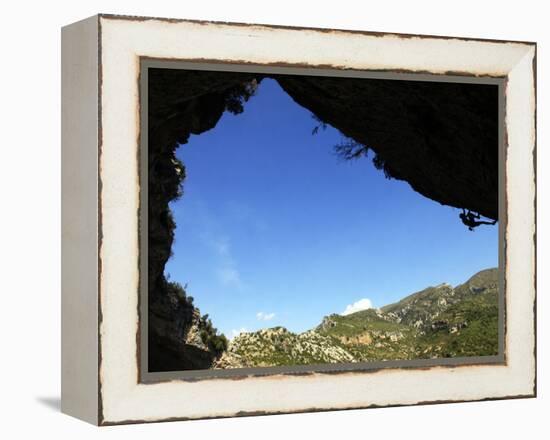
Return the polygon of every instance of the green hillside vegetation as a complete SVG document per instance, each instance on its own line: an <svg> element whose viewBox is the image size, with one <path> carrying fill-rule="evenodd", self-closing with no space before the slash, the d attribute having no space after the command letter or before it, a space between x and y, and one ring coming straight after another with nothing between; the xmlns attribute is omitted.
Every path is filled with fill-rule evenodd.
<svg viewBox="0 0 550 440"><path fill-rule="evenodd" d="M228 349L221 357L215 367L224 368L295 365L344 362L360 362L470 356L486 356L498 354L498 269L487 269L476 274L464 283L454 288L447 284L427 288L404 298L398 302L378 309L368 309L344 316L336 314L326 316L315 329L299 334L292 333L282 327L278 327L242 334L230 341Z"/></svg>
<svg viewBox="0 0 550 440"><path fill-rule="evenodd" d="M437 318L444 324L438 329L428 332L419 339L421 358L425 355L443 357L461 357L494 355L498 354L498 292L492 291L475 297L467 298L460 302L451 306Z"/></svg>
<svg viewBox="0 0 550 440"><path fill-rule="evenodd" d="M283 365L295 365L340 362L354 362L353 356L331 338L312 332L297 334L290 332L281 326L243 335L231 342L231 353L240 360L243 366L255 367Z"/></svg>

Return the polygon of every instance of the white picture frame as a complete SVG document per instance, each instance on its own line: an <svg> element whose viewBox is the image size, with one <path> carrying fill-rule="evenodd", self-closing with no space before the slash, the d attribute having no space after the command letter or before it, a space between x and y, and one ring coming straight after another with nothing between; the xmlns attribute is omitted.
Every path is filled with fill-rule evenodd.
<svg viewBox="0 0 550 440"><path fill-rule="evenodd" d="M98 15L62 28L62 412L99 425L403 405L527 397L536 396L535 272L536 132L536 45L531 43L268 26L105 15ZM504 86L504 192L506 201L505 256L505 358L499 364L413 366L407 368L391 367L368 371L342 371L337 374L273 374L233 379L216 377L193 381L173 379L148 383L142 382L139 369L140 279L139 211L140 207L139 149L140 145L140 66L143 59L238 65L299 67L421 75L502 78Z"/></svg>

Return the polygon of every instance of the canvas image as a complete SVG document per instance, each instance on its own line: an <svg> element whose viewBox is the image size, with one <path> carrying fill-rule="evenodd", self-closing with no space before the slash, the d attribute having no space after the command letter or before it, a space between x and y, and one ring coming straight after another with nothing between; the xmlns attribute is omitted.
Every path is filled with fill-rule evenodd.
<svg viewBox="0 0 550 440"><path fill-rule="evenodd" d="M501 91L498 84L456 78L393 78L311 72L307 74L181 67L147 66L142 115L147 128L141 157L142 247L145 265L142 300L146 305L146 334L142 339L148 372L219 371L278 367L365 366L395 361L490 358L503 353L502 245L501 190Z"/></svg>

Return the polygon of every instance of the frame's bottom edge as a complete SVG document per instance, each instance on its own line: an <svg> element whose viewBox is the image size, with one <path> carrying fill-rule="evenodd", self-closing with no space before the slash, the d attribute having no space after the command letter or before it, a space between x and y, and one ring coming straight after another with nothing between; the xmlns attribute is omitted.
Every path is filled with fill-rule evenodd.
<svg viewBox="0 0 550 440"><path fill-rule="evenodd" d="M415 403L379 405L375 404L360 406L354 406L343 408L311 408L283 411L240 411L232 415L224 415L189 417L169 417L157 420L137 419L131 419L120 421L112 421L102 420L97 425L101 427L108 426L126 425L148 423L159 423L183 421L189 421L219 419L242 417L270 416L279 415L326 412L347 411L356 410L375 409L394 408L416 406L424 406L459 403L468 403L487 402L503 400L528 399L538 398L536 387L531 394L524 394L495 397L488 397L477 399L453 400L444 400L422 401Z"/></svg>

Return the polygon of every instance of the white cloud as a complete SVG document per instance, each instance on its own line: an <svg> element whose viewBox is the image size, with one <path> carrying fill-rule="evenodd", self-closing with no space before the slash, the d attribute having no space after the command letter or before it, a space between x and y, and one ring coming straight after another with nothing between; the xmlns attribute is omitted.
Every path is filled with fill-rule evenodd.
<svg viewBox="0 0 550 440"><path fill-rule="evenodd" d="M223 240L215 244L216 248L216 250L220 256L225 257L229 256L229 244L227 241L223 241Z"/></svg>
<svg viewBox="0 0 550 440"><path fill-rule="evenodd" d="M222 283L227 286L231 285L239 287L242 285L240 275L237 269L230 267L226 267L219 270L218 273L219 278Z"/></svg>
<svg viewBox="0 0 550 440"><path fill-rule="evenodd" d="M219 262L219 267L216 273L219 280L222 285L228 287L232 287L240 289L243 288L243 284L240 273L232 256L231 247L229 241L226 237L212 238L208 236L205 240L218 258Z"/></svg>
<svg viewBox="0 0 550 440"><path fill-rule="evenodd" d="M229 244L229 240L226 236L214 237L216 238L208 237L206 240L208 244L220 257L224 259L231 260L231 247Z"/></svg>
<svg viewBox="0 0 550 440"><path fill-rule="evenodd" d="M275 317L275 313L265 313L260 311L256 314L256 318L261 321L268 321L274 318Z"/></svg>
<svg viewBox="0 0 550 440"><path fill-rule="evenodd" d="M344 316L360 311L368 309L373 308L371 300L367 298L364 298L346 306L345 310L340 314Z"/></svg>
<svg viewBox="0 0 550 440"><path fill-rule="evenodd" d="M243 327L239 329L233 329L231 330L231 334L229 337L230 341L231 340L238 336L242 333L245 333L249 331L244 327Z"/></svg>

